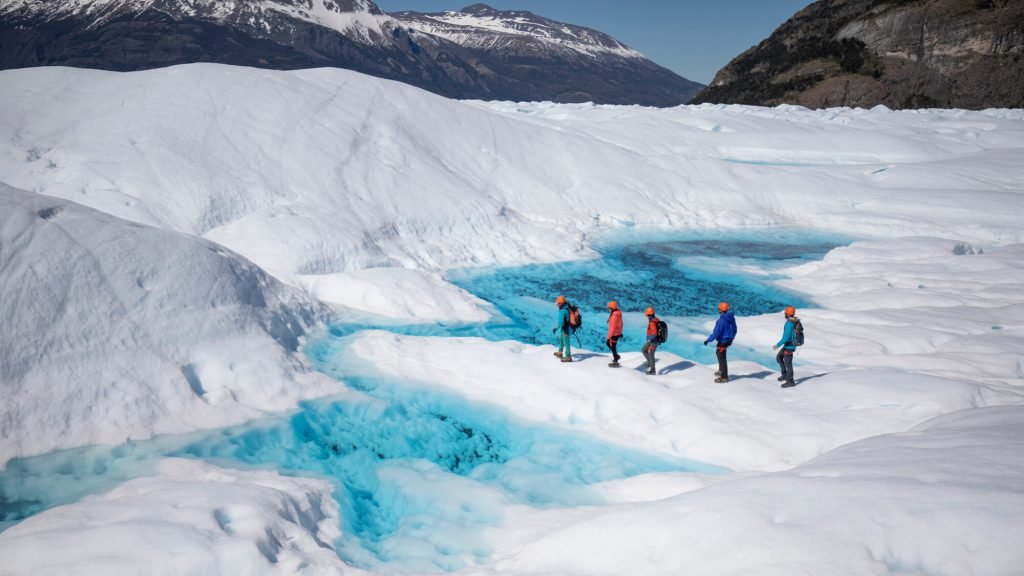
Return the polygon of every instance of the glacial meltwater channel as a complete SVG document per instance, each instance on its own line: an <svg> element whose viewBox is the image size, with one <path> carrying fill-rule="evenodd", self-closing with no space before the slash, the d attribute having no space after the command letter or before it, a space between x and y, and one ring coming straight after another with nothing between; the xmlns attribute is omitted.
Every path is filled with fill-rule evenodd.
<svg viewBox="0 0 1024 576"><path fill-rule="evenodd" d="M164 437L116 446L91 446L9 461L0 476L0 530L44 510L110 489L130 479L151 474L160 460L169 457L199 458L226 467L272 469L284 474L317 476L332 481L342 514L342 539L334 543L341 557L354 565L398 574L454 570L489 556L482 528L500 523L504 508L511 504L543 507L594 504L602 500L592 484L657 471L722 472L713 465L639 452L556 427L527 422L500 408L482 405L427 387L350 372L332 344L367 328L382 328L400 333L439 336L479 336L493 340L512 339L528 343L551 343L555 294L565 294L586 312L581 339L585 348L602 349L606 301L616 298L626 313L627 346L639 346L643 329L642 308L653 305L673 326L668 349L684 357L695 357L706 324L719 300L729 300L739 315L774 312L789 304L806 304L798 295L781 292L770 283L784 267L816 258L849 239L795 230L762 230L745 232L608 237L596 245L599 258L579 262L450 272L448 279L493 304L500 317L479 325L380 326L367 324L333 324L321 339L308 342L305 350L315 368L336 376L354 394L304 403L296 412L227 429Z"/></svg>

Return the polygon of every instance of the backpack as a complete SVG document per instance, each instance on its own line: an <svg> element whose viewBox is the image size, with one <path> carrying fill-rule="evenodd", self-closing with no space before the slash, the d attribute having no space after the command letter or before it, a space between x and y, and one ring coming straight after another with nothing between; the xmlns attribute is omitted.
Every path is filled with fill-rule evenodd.
<svg viewBox="0 0 1024 576"><path fill-rule="evenodd" d="M659 344L662 344L666 342L668 337L668 329L667 324L663 321L657 318L657 334L656 339Z"/></svg>
<svg viewBox="0 0 1024 576"><path fill-rule="evenodd" d="M577 306L568 303L569 314L568 315L568 328L574 333L582 327L582 314Z"/></svg>
<svg viewBox="0 0 1024 576"><path fill-rule="evenodd" d="M795 324L793 334L792 343L798 346L802 346L804 343L804 332L802 322L798 319Z"/></svg>

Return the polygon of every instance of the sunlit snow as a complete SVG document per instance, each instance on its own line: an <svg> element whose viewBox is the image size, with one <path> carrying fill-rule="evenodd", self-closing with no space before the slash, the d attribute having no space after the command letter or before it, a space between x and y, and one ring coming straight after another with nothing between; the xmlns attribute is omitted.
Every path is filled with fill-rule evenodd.
<svg viewBox="0 0 1024 576"><path fill-rule="evenodd" d="M0 71L0 464L0 574L337 574L454 572L461 574L858 574L1014 575L1024 563L1018 539L1024 514L1024 225L1024 111L820 109L711 106L661 108L452 101L403 85L340 70L277 72L213 65L191 65L129 74L54 68ZM571 365L553 358L554 296L563 292L586 307L586 333ZM783 304L797 304L808 338L796 357L797 387L780 389L771 346L781 337ZM716 385L714 349L703 345L720 298L737 305L739 336L731 354L731 382ZM648 377L641 368L642 306L666 309L672 340L658 352L658 374ZM626 324L622 368L610 369L602 345L603 301L624 301Z"/></svg>

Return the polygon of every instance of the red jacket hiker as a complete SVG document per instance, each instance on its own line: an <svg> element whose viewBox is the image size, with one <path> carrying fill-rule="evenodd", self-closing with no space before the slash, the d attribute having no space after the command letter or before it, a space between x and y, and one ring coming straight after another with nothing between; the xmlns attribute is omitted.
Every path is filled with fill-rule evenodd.
<svg viewBox="0 0 1024 576"><path fill-rule="evenodd" d="M618 308L611 310L608 320L608 329L607 338L610 339L614 337L621 337L623 333L623 322L621 312Z"/></svg>
<svg viewBox="0 0 1024 576"><path fill-rule="evenodd" d="M611 367L618 367L620 356L617 351L617 342L622 337L623 327L623 323L621 311L617 302L613 300L608 303L609 315L607 322L608 324L608 330L606 344L612 353L612 362L608 364Z"/></svg>

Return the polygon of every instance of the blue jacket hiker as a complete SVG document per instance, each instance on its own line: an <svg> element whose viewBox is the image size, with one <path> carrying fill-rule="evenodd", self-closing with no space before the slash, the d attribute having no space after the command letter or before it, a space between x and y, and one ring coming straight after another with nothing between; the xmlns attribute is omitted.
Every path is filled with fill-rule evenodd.
<svg viewBox="0 0 1024 576"><path fill-rule="evenodd" d="M570 343L570 335L571 331L570 327L569 308L565 295L560 295L556 298L555 302L558 307L558 313L555 327L552 330L553 335L557 333L559 345L558 350L553 354L557 357L563 362L572 362Z"/></svg>
<svg viewBox="0 0 1024 576"><path fill-rule="evenodd" d="M716 341L716 354L719 364L719 370L715 374L715 382L722 383L728 381L727 349L733 342L737 334L737 328L734 315L728 303L723 301L719 303L718 308L720 315L712 332L704 342L706 347L712 340Z"/></svg>
<svg viewBox="0 0 1024 576"><path fill-rule="evenodd" d="M797 346L795 328L799 320L795 315L795 308L792 306L787 306L784 311L786 321L781 339L773 346L773 350L779 350L776 359L781 371L781 376L777 379L783 382L782 387L787 388L795 386L793 367L793 355Z"/></svg>

